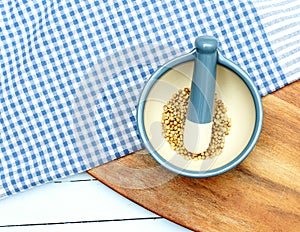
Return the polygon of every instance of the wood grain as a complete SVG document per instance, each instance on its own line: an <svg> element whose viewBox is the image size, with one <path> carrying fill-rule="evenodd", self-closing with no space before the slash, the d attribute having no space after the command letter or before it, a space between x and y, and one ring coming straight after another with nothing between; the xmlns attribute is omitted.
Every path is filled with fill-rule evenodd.
<svg viewBox="0 0 300 232"><path fill-rule="evenodd" d="M129 199L162 216L188 228L195 231L299 231L300 227L300 81L297 81L263 98L264 116L263 129L257 145L244 162L232 170L219 176L205 179L194 179L176 175L169 172L157 164L145 150L140 151L88 171L92 175L105 184Z"/></svg>

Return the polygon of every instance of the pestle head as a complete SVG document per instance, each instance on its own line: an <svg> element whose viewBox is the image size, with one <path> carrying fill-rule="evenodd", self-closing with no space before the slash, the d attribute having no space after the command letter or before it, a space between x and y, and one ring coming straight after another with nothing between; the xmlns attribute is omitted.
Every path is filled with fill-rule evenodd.
<svg viewBox="0 0 300 232"><path fill-rule="evenodd" d="M214 53L217 49L218 45L218 41L213 37L209 36L200 36L195 40L195 44L196 50L198 53Z"/></svg>

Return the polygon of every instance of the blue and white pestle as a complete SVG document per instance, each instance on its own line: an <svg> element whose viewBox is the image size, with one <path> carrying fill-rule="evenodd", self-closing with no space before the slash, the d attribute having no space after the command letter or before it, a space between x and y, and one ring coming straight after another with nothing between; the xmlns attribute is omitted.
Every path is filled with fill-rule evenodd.
<svg viewBox="0 0 300 232"><path fill-rule="evenodd" d="M196 49L195 54L194 71L192 81L185 126L184 133L184 144L187 150L193 153L200 153L205 151L209 146L212 134L212 122L214 110L214 102L216 79L217 51L218 42L214 37L206 36L201 36L196 39L195 44Z"/></svg>

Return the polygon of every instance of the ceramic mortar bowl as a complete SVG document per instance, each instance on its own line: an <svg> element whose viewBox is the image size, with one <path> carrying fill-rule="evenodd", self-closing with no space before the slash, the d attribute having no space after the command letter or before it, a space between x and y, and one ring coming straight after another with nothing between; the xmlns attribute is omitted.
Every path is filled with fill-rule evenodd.
<svg viewBox="0 0 300 232"><path fill-rule="evenodd" d="M194 64L194 49L191 53L184 55L173 60L163 66L154 73L146 84L141 94L137 110L137 114L138 128L143 142L147 150L157 162L172 172L189 177L205 178L221 174L233 168L242 162L249 154L254 147L259 137L261 131L263 118L263 110L260 96L254 84L247 74L236 65L222 56L218 53L216 80L216 93L224 103L227 109L227 114L232 123L230 133L226 136L224 149L220 155L204 160L186 160L182 156L171 149L169 143L163 138L161 121L163 110L163 106L171 99L172 95L180 89L191 86Z"/></svg>

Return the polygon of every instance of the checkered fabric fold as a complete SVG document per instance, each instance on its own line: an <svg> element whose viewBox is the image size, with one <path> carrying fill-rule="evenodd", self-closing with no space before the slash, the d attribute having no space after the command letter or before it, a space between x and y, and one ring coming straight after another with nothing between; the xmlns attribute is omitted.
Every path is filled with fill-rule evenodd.
<svg viewBox="0 0 300 232"><path fill-rule="evenodd" d="M295 0L265 1L243 1L223 0L219 1L185 0L167 2L152 0L139 1L29 0L17 0L0 2L0 63L1 67L0 84L0 199L7 196L50 181L84 171L135 151L143 147L137 131L135 116L135 110L139 96L144 84L153 72L161 65L177 56L192 50L195 38L201 35L213 35L219 40L219 50L226 57L236 63L249 74L262 96L272 92L298 79L300 74L299 62L300 58L300 2Z"/></svg>

